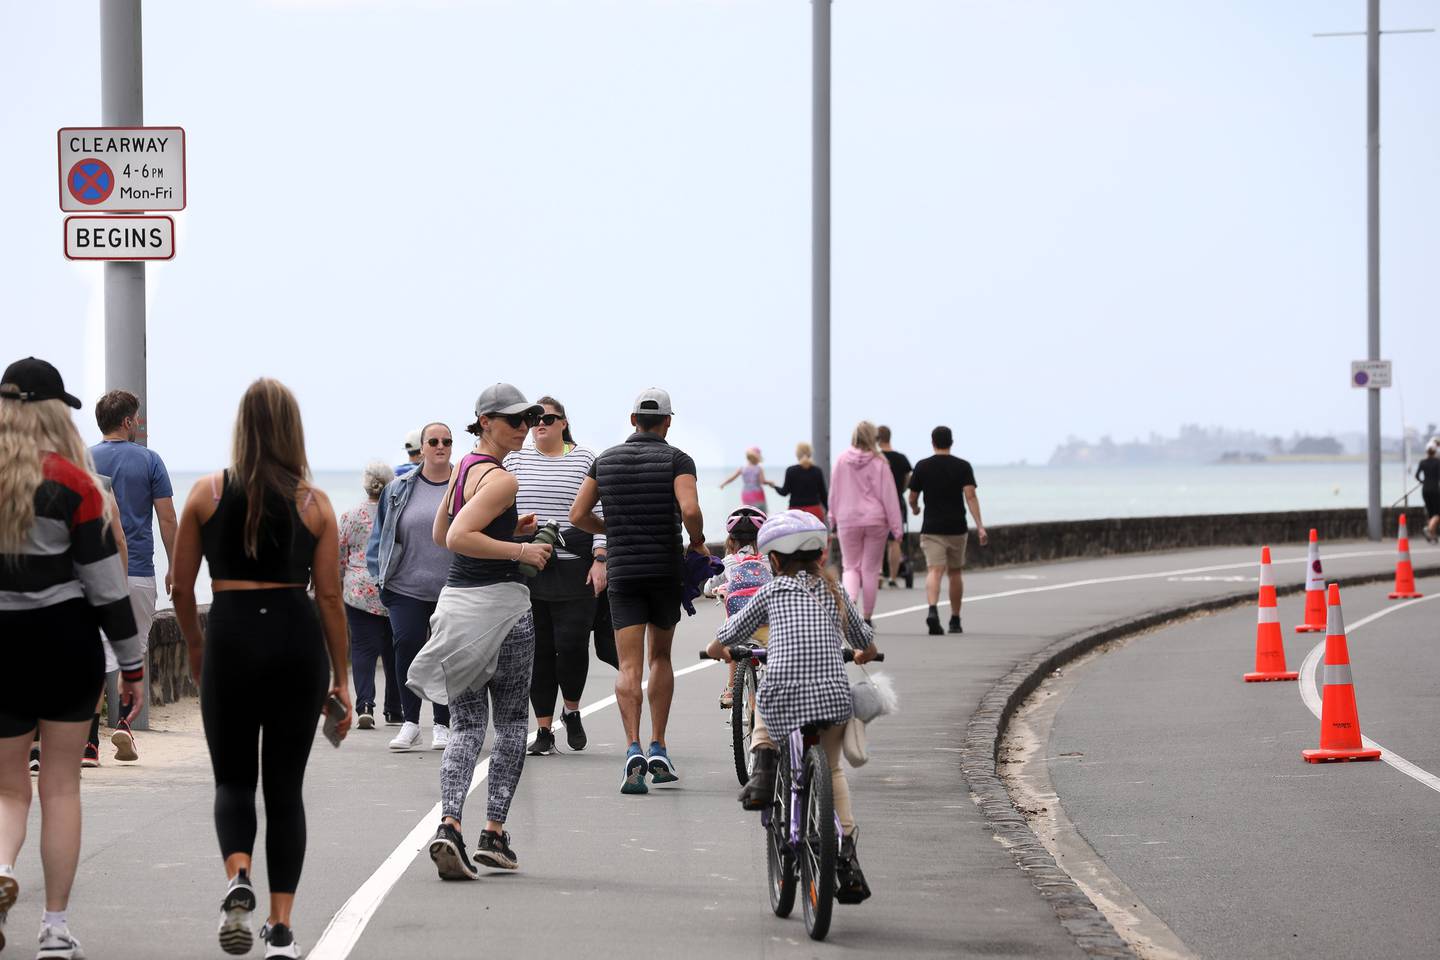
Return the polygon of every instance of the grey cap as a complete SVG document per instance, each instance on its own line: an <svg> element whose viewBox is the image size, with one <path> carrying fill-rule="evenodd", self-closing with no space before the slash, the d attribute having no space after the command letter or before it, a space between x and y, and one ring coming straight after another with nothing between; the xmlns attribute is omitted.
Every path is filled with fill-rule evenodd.
<svg viewBox="0 0 1440 960"><path fill-rule="evenodd" d="M482 391L475 404L475 416L494 414L518 414L534 409L543 409L540 405L528 401L520 390L511 384L498 383Z"/></svg>
<svg viewBox="0 0 1440 960"><path fill-rule="evenodd" d="M404 442L404 446L407 452L412 453L420 452L422 448L422 430L417 430L412 431L407 434Z"/></svg>
<svg viewBox="0 0 1440 960"><path fill-rule="evenodd" d="M662 416L673 416L673 412L670 395L664 390L657 387L652 387L642 392L635 401L632 413Z"/></svg>

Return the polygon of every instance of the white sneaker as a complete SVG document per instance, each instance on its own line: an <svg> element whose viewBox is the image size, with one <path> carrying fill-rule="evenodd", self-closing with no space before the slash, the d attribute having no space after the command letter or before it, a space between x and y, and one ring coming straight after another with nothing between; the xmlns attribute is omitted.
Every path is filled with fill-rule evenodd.
<svg viewBox="0 0 1440 960"><path fill-rule="evenodd" d="M85 955L79 941L69 932L68 928L43 926L39 936L39 950L36 955L36 960L83 960Z"/></svg>
<svg viewBox="0 0 1440 960"><path fill-rule="evenodd" d="M4 928L9 910L13 907L18 897L18 883L13 873L13 869L8 866L0 866L0 949L4 949L5 943Z"/></svg>
<svg viewBox="0 0 1440 960"><path fill-rule="evenodd" d="M397 751L408 751L419 745L421 729L417 723L405 721L396 736L389 744L389 749Z"/></svg>
<svg viewBox="0 0 1440 960"><path fill-rule="evenodd" d="M449 738L448 725L436 724L432 728L432 737L431 748L434 750L444 750L448 744Z"/></svg>

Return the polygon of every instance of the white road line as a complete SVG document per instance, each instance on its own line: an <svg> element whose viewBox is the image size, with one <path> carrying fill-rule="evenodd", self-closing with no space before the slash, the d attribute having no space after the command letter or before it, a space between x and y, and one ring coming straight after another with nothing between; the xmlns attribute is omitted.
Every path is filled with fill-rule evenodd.
<svg viewBox="0 0 1440 960"><path fill-rule="evenodd" d="M380 865L335 914L317 942L307 955L312 960L345 960L354 948L367 925L391 890L429 840L441 815L441 806L437 802ZM487 778L490 762L489 756L477 766L467 797ZM585 717L616 703L616 696L612 695L581 708L581 716ZM712 666L718 661L704 661L675 671L676 678ZM532 732L527 739L527 747L536 737Z"/></svg>
<svg viewBox="0 0 1440 960"><path fill-rule="evenodd" d="M1257 568L1259 560L1147 573L1087 579L1035 587L1020 588L975 596L966 596L963 602L967 604L981 601L1090 586L1209 573L1219 571ZM1395 555L1393 550L1363 550L1322 556L1322 561ZM927 605L919 605L873 615L872 619L882 619L928 610ZM1304 556L1282 560L1274 560L1272 564L1303 564L1308 560ZM1440 549L1427 548L1423 550L1412 550L1412 553L1440 553ZM942 600L937 606L948 606L948 600Z"/></svg>
<svg viewBox="0 0 1440 960"><path fill-rule="evenodd" d="M1300 694L1306 706L1315 717L1320 718L1322 711L1322 700L1316 684L1316 672L1325 648L1323 639L1310 651L1303 664L1300 673ZM1427 787L1440 793L1440 778L1407 760L1390 749L1362 735L1362 741L1366 748L1382 750L1381 760ZM1356 630L1383 617L1417 604L1440 598L1438 594L1397 604L1385 608L1348 626L1346 631L1347 637Z"/></svg>
<svg viewBox="0 0 1440 960"><path fill-rule="evenodd" d="M309 954L310 960L346 960L365 928L390 891L425 844L441 814L438 802L416 825L373 873L336 913ZM1020 588L964 598L967 603L1091 586L1219 571L1255 568L1259 561L1243 562L1111 577L1093 578L1035 587ZM1327 559L1333 560L1392 555L1393 550L1363 550L1330 555ZM613 695L581 708L584 717L615 704ZM920 605L874 615L873 619L883 619L926 610L928 606ZM474 791L487 775L489 763L488 757L477 768L470 790ZM717 661L705 661L674 672L679 677L712 666ZM1306 557L1272 561L1276 564L1305 563ZM1418 548L1411 551L1418 554L1440 553L1437 549ZM941 600L940 606L948 606L948 601ZM532 733L526 743L534 742Z"/></svg>

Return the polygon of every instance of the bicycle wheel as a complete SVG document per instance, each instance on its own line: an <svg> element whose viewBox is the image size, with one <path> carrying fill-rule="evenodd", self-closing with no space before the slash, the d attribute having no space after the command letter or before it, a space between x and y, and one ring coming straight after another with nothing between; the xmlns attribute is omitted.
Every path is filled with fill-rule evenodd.
<svg viewBox="0 0 1440 960"><path fill-rule="evenodd" d="M774 794L769 812L769 822L766 840L770 904L775 915L782 918L789 916L793 909L797 884L795 860L790 844L791 771L789 765L788 749L782 748L779 752Z"/></svg>
<svg viewBox="0 0 1440 960"><path fill-rule="evenodd" d="M752 749L755 711L754 700L756 689L754 664L748 660L738 665L732 685L732 743L735 768L741 786L747 783L753 766Z"/></svg>
<svg viewBox="0 0 1440 960"><path fill-rule="evenodd" d="M838 836L833 804L833 796L828 759L823 748L817 745L811 747L805 754L805 794L801 801L800 866L805 927L812 940L823 940L828 932L834 900Z"/></svg>

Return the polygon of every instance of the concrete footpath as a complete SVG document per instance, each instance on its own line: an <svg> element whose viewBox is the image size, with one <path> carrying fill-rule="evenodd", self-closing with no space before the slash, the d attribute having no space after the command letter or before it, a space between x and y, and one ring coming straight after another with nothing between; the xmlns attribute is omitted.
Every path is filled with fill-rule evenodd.
<svg viewBox="0 0 1440 960"><path fill-rule="evenodd" d="M1258 549L1249 547L1124 557L986 571L969 577L964 636L926 636L921 591L883 591L875 625L902 702L900 713L870 726L871 763L849 775L861 832L860 851L876 896L860 907L840 907L828 941L810 943L797 916L781 921L768 912L759 820L738 809L726 719L717 706L722 670L694 659L720 620L714 606L685 621L676 639L676 668L696 668L678 679L669 740L683 780L639 798L619 795L622 737L609 694L614 671L597 664L584 703L600 705L586 719L591 745L584 753L529 759L508 824L523 869L465 884L441 884L418 841L434 828L432 809L438 798L438 752L390 754L387 731L355 732L339 751L317 738L306 789L311 839L296 912L296 935L314 958L406 957L499 951L513 957L583 951L588 956L863 956L1082 957L1084 953L1004 847L971 797L959 764L968 724L985 694L1017 664L1063 637L1113 621L1234 592L1253 582ZM86 837L71 913L74 930L95 958L220 956L213 928L224 881L210 817L213 791L193 732L142 737L141 746L172 758L121 770L113 764L85 778ZM23 892L6 930L19 956L39 917L38 818L32 813L32 835L18 867ZM1326 574L1347 576L1393 568L1393 544L1325 544ZM1281 583L1303 579L1304 545L1275 548ZM483 810L483 783L471 798L471 844ZM1415 548L1416 564L1434 563L1440 551ZM256 865L263 895L263 844ZM166 740L191 737L183 750Z"/></svg>

